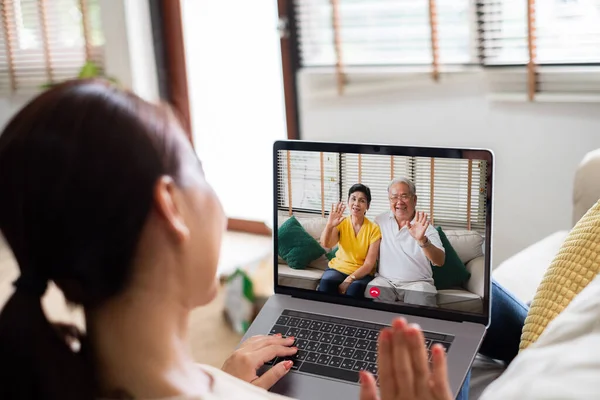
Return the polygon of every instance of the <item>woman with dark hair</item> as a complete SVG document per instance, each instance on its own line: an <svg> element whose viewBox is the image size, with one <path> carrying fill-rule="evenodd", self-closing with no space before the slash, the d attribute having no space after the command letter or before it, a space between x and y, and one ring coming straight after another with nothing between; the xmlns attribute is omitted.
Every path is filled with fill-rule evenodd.
<svg viewBox="0 0 600 400"><path fill-rule="evenodd" d="M336 244L340 244L334 258L329 263L329 268L323 274L319 284L318 290L322 292L343 294L357 298L363 298L368 283L372 280L378 254L381 237L380 227L365 217L371 202L371 193L369 188L362 184L355 184L349 190L347 204L351 214L347 217L342 216L346 207L342 202L332 206L328 219L327 224L321 235L321 243L324 247L333 248Z"/></svg>

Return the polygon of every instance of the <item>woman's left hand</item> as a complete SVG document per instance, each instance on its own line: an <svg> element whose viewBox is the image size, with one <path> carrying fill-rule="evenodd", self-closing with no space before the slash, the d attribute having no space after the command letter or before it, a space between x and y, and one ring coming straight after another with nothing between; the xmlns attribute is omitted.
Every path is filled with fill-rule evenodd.
<svg viewBox="0 0 600 400"><path fill-rule="evenodd" d="M348 289L348 288L352 282L353 281L349 279L351 278L346 278L339 286L339 293L342 294L346 294L346 292Z"/></svg>
<svg viewBox="0 0 600 400"><path fill-rule="evenodd" d="M283 361L274 365L266 372L262 376L258 377L257 370L262 367L265 363L277 357L283 357L295 355L298 349L295 347L290 347L294 342L294 337L282 338L281 335L274 335L272 336L256 336L252 337L243 343L224 363L222 370L240 379L266 389L270 388L289 372L292 366L292 361Z"/></svg>

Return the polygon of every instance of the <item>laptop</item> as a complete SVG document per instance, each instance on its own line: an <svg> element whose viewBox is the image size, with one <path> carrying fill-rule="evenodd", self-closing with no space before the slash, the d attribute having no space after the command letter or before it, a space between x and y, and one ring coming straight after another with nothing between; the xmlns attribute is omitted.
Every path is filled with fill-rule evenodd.
<svg viewBox="0 0 600 400"><path fill-rule="evenodd" d="M273 148L274 193L273 204L274 295L269 298L245 334L243 340L255 335L278 334L295 337L298 354L291 358L294 362L292 370L270 390L297 399L359 398L358 370L369 370L377 377L377 341L380 330L401 315L410 323L417 323L423 329L428 349L437 342L446 347L451 391L457 395L469 370L490 322L491 260L494 160L493 151L482 149L401 146L377 144L276 141ZM334 203L348 203L350 188L358 182L369 187L372 199L365 217L372 222L395 224L387 185L394 180L411 180L416 190L416 211L426 212L433 227L448 238L443 245L446 257L442 267L433 266L429 284L404 285L385 275L411 273L414 266L405 261L397 262L383 248L387 230L382 228L381 257L373 268L370 277L389 280L389 285L372 285L353 291L352 295L325 291L321 276L339 254L339 247L316 249L312 240L318 242ZM259 375L281 360L275 359L265 364ZM434 268L447 269L441 276ZM457 267L453 251L461 259ZM290 259L290 249L295 250L294 259ZM349 217L348 207L343 215Z"/></svg>

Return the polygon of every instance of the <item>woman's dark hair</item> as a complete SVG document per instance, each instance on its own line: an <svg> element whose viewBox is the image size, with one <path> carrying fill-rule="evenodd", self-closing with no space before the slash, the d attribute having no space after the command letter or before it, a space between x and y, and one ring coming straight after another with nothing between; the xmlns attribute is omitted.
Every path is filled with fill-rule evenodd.
<svg viewBox="0 0 600 400"><path fill-rule="evenodd" d="M366 197L368 206L370 206L371 200L371 193L369 187L366 186L362 184L355 184L349 189L348 196L348 200L352 194L356 192L360 192L364 194Z"/></svg>
<svg viewBox="0 0 600 400"><path fill-rule="evenodd" d="M131 274L131 262L142 230L153 205L153 188L161 175L169 175L177 180L180 170L180 153L185 136L168 109L152 105L107 83L93 80L64 83L36 97L10 121L0 136L0 229L16 258L21 274L15 285L17 289L5 305L0 315L0 399L81 399L98 396L89 346L83 336L80 352L73 352L58 328L48 321L42 309L40 299L49 280L56 283L69 301L92 309L125 289Z"/></svg>

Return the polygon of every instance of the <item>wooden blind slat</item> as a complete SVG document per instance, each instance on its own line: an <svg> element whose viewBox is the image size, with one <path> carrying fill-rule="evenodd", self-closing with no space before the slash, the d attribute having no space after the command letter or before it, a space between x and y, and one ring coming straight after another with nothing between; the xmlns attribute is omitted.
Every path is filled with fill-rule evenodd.
<svg viewBox="0 0 600 400"><path fill-rule="evenodd" d="M430 213L429 211L430 217L430 221L433 226L434 222L434 197L435 165L435 159L431 157L430 164Z"/></svg>
<svg viewBox="0 0 600 400"><path fill-rule="evenodd" d="M322 217L325 217L325 192L324 171L324 156L323 152L320 152L320 172L321 194L321 213Z"/></svg>
<svg viewBox="0 0 600 400"><path fill-rule="evenodd" d="M528 32L528 63L527 67L528 73L528 95L529 101L533 101L537 90L536 60L535 19L535 0L527 0L527 10Z"/></svg>
<svg viewBox="0 0 600 400"><path fill-rule="evenodd" d="M469 159L468 164L468 171L467 196L467 229L471 231L471 203L472 181L472 161L473 160Z"/></svg>
<svg viewBox="0 0 600 400"><path fill-rule="evenodd" d="M331 0L332 16L332 24L334 36L334 45L336 60L336 74L338 94L342 95L344 91L345 78L344 77L341 47L340 28L339 5L339 0Z"/></svg>
<svg viewBox="0 0 600 400"><path fill-rule="evenodd" d="M89 17L88 7L87 2L89 0L79 0L79 5L81 13L83 34L85 45L85 55L86 61L90 61L92 58L92 50L90 34Z"/></svg>
<svg viewBox="0 0 600 400"><path fill-rule="evenodd" d="M14 51L14 43L16 34L14 20L14 4L10 1L1 1L0 4L2 16L5 42L5 46L11 90L14 94L17 88L17 84L15 74Z"/></svg>
<svg viewBox="0 0 600 400"><path fill-rule="evenodd" d="M362 154L358 154L358 183L362 183Z"/></svg>
<svg viewBox="0 0 600 400"><path fill-rule="evenodd" d="M431 37L432 65L432 76L435 81L439 81L439 52L438 29L438 20L437 15L436 0L429 0L429 14Z"/></svg>
<svg viewBox="0 0 600 400"><path fill-rule="evenodd" d="M40 19L41 31L46 71L46 75L49 82L52 83L54 82L54 78L53 74L52 63L49 40L48 26L47 9L47 0L39 0L37 4L38 4L38 10Z"/></svg>
<svg viewBox="0 0 600 400"><path fill-rule="evenodd" d="M391 179L389 180L393 180L394 178L394 156L390 156L390 173Z"/></svg>

